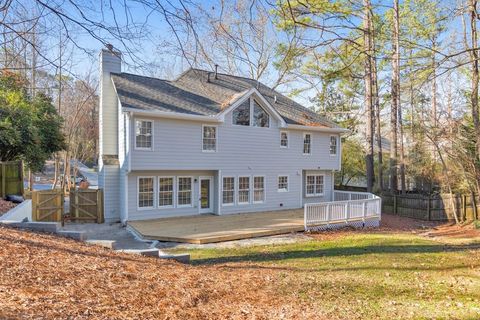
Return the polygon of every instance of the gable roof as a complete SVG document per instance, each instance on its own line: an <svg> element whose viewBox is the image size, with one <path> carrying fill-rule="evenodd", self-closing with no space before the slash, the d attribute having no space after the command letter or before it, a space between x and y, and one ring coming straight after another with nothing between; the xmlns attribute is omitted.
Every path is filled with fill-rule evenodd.
<svg viewBox="0 0 480 320"><path fill-rule="evenodd" d="M122 107L140 111L151 111L174 112L192 115L215 116L231 106L253 88L262 95L272 108L280 114L287 124L311 126L329 128L339 128L336 124L326 119L256 80L219 73L216 79L212 72L192 68L181 74L176 80L171 81L125 73L112 73L111 76Z"/></svg>

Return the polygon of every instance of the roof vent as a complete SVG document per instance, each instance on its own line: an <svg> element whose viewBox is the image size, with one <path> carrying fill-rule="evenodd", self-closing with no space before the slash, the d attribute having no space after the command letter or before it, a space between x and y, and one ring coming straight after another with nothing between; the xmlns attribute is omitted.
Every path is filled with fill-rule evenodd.
<svg viewBox="0 0 480 320"><path fill-rule="evenodd" d="M207 72L207 81L209 84L210 80L210 72Z"/></svg>
<svg viewBox="0 0 480 320"><path fill-rule="evenodd" d="M215 71L214 78L217 79L218 79L218 64L215 64Z"/></svg>
<svg viewBox="0 0 480 320"><path fill-rule="evenodd" d="M277 103L277 97L278 96L274 95L274 103Z"/></svg>

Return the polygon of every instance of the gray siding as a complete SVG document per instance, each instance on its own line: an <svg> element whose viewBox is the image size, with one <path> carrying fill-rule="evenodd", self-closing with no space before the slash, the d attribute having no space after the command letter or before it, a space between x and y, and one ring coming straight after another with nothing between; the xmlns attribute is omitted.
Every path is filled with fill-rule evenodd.
<svg viewBox="0 0 480 320"><path fill-rule="evenodd" d="M198 183L194 183L194 206L189 208L151 209L138 209L137 204L137 176L169 176L190 175L196 178L203 175L215 176L214 187L215 213L220 214L301 208L304 203L330 201L333 188L332 181L332 170L339 169L339 152L334 157L329 154L330 134L313 131L287 130L289 134L289 148L280 148L280 131L284 131L272 117L270 128L236 126L231 124L231 114L227 114L224 123L217 125L217 152L202 152L202 125L210 124L195 121L139 117L137 119L148 119L154 121L153 151L134 150L134 131L130 129L131 161L131 171L128 177L128 219L133 220L198 214ZM251 183L251 197L253 197L253 176L265 176L265 203L221 205L221 177L235 176L236 192L238 188L238 177L249 176ZM306 197L304 190L305 183L304 178L306 172L322 173L325 177L323 197ZM303 155L303 133L310 133L312 137L311 155ZM286 175L290 178L288 192L278 192L278 179L279 175ZM129 125L133 129L136 117L132 116ZM340 141L337 149L340 150Z"/></svg>
<svg viewBox="0 0 480 320"><path fill-rule="evenodd" d="M99 186L101 179L101 184L104 191L104 214L106 222L112 222L120 220L120 207L119 203L120 187L120 170L118 166L114 165L103 165L99 174Z"/></svg>

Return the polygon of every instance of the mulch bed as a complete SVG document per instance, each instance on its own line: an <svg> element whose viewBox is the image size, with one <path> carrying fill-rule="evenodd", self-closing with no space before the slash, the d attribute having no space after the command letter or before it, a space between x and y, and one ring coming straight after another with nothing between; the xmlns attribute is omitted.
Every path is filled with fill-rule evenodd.
<svg viewBox="0 0 480 320"><path fill-rule="evenodd" d="M3 200L5 199L0 198L0 216L7 212L11 209L15 207L17 205L9 201Z"/></svg>
<svg viewBox="0 0 480 320"><path fill-rule="evenodd" d="M222 265L200 266L183 265L175 262L114 252L106 249L48 235L33 233L0 227L0 319L285 319L321 319L313 302L307 305L295 296L278 295L276 284L281 280L281 272L267 269L243 268L239 265L235 268L228 268Z"/></svg>

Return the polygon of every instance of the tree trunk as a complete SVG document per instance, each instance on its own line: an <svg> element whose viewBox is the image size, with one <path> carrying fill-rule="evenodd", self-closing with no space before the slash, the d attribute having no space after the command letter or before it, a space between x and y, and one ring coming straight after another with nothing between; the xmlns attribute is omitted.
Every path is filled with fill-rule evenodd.
<svg viewBox="0 0 480 320"><path fill-rule="evenodd" d="M473 122L475 131L476 141L476 156L479 160L480 150L480 129L479 108L478 104L479 82L478 52L476 48L477 48L477 28L476 24L477 16L477 0L469 0L470 14L471 18L470 22L471 34L471 53L472 67L471 74L472 82L471 103Z"/></svg>
<svg viewBox="0 0 480 320"><path fill-rule="evenodd" d="M391 116L390 139L391 148L390 153L390 190L394 193L396 193L398 188L397 165L398 151L398 139L397 135L398 129L398 119L399 89L399 80L400 78L399 69L399 15L398 0L393 0L394 10L393 34L392 45L393 50L392 55L392 71L391 94Z"/></svg>
<svg viewBox="0 0 480 320"><path fill-rule="evenodd" d="M374 124L372 78L372 39L371 41L372 28L371 5L370 0L363 0L364 8L364 33L365 69L364 80L365 84L366 124L366 140L367 144L366 161L367 191L372 193L374 181Z"/></svg>
<svg viewBox="0 0 480 320"><path fill-rule="evenodd" d="M372 86L374 91L373 95L374 99L374 105L376 133L377 147L378 148L377 152L378 164L377 163L378 177L377 185L379 191L383 191L384 187L383 174L383 152L382 145L381 122L380 113L379 88L378 84L377 63L376 55L375 38L375 32L373 32L372 41L373 54L372 61Z"/></svg>

